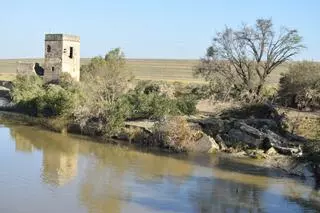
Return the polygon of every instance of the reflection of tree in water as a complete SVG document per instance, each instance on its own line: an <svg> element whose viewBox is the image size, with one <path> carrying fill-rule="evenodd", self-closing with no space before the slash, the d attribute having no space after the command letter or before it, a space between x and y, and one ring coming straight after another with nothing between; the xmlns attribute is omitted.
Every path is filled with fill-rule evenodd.
<svg viewBox="0 0 320 213"><path fill-rule="evenodd" d="M84 171L86 175L85 180L81 186L80 195L80 199L83 204L87 207L88 211L93 213L114 212L120 212L121 208L121 201L120 197L123 192L122 190L123 174L121 171L117 171L110 169L104 168L98 165L94 168L88 168Z"/></svg>
<svg viewBox="0 0 320 213"><path fill-rule="evenodd" d="M174 176L185 176L189 175L192 171L192 166L188 162L163 155L156 155L151 153L145 152L138 152L134 150L128 148L122 147L118 147L115 145L106 145L96 144L83 144L80 148L80 152L93 153L97 158L101 164L109 167L113 167L118 169L122 171L128 171L132 170L135 172L139 173L139 176L145 178L151 178L155 176L169 175Z"/></svg>
<svg viewBox="0 0 320 213"><path fill-rule="evenodd" d="M82 204L92 213L107 212L120 212L127 201L148 208L158 210L171 210L175 212L261 212L268 211L264 208L273 202L267 204L264 197L273 197L278 198L289 197L288 200L298 205L297 209L302 208L309 209L310 202L302 202L303 195L299 194L294 199L293 192L287 192L283 195L276 195L266 191L272 181L268 176L273 175L266 169L236 161L225 159L205 157L195 158L190 163L190 158L186 158L175 155L175 157L145 152L139 152L126 148L113 145L90 143L80 143L72 138L28 127L13 127L10 132L16 141L16 149L29 152L35 149L43 150L43 164L42 177L44 182L56 185L61 185L72 179L77 174L77 156L79 152L86 157L86 166L81 173L83 175L78 196ZM309 200L316 198L314 191ZM209 173L207 177L203 174L203 170ZM285 207L288 202L280 201ZM193 163L201 166L192 166Z"/></svg>
<svg viewBox="0 0 320 213"><path fill-rule="evenodd" d="M130 185L128 187L127 183L138 181L137 178L144 181L149 180L158 179L158 181L164 181L165 178L169 176L189 176L192 171L192 166L183 161L163 156L158 156L148 153L139 152L124 148L111 147L107 145L102 147L101 144L84 144L87 146L81 146L79 151L94 154L96 158L94 162L85 171L86 175L81 187L80 196L81 200L87 207L90 212L120 212L121 210L123 200L130 199L131 195L137 193L144 193L142 192L132 192Z"/></svg>
<svg viewBox="0 0 320 213"><path fill-rule="evenodd" d="M261 206L261 201L263 192L264 191L253 185L250 185L238 183L231 180L225 180L217 178L213 179L204 177L193 177L196 184L195 191L190 192L190 201L195 205L193 205L195 212L228 212L232 213L245 212L264 212Z"/></svg>
<svg viewBox="0 0 320 213"><path fill-rule="evenodd" d="M68 142L69 138L62 135L40 130L39 129L22 126L20 127L15 127L11 128L11 135L14 137L16 145L16 149L32 152L33 148L41 149L43 154L42 174L42 178L45 183L52 184L56 186L60 186L65 184L73 179L77 174L77 165L78 143Z"/></svg>
<svg viewBox="0 0 320 213"><path fill-rule="evenodd" d="M285 190L290 196L285 197L289 202L298 204L299 206L303 207L306 211L311 213L314 212L319 212L320 210L320 191L304 185L298 185L293 183L295 182L293 182L286 185Z"/></svg>

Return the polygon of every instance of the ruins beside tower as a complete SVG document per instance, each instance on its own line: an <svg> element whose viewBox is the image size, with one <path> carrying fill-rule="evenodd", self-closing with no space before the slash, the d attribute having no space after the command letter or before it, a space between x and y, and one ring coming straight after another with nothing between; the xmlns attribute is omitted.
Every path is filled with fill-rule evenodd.
<svg viewBox="0 0 320 213"><path fill-rule="evenodd" d="M17 65L17 75L36 75L43 76L44 82L50 82L59 81L60 75L63 73L69 73L74 80L79 81L80 79L80 37L78 36L62 34L45 34L45 54L44 63L39 64L34 62L23 62L19 61Z"/></svg>

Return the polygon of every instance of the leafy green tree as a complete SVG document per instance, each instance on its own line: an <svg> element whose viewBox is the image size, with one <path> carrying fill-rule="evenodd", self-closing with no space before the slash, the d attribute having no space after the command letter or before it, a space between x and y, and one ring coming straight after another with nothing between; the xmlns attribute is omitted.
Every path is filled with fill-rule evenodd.
<svg viewBox="0 0 320 213"><path fill-rule="evenodd" d="M133 79L132 74L125 69L125 60L124 56L118 48L107 53L105 59L101 57L94 57L89 64L82 67L81 71L82 71L83 80L81 83L81 88L82 94L85 94L81 101L81 103L74 112L76 119L80 124L83 127L93 122L98 123L98 132L105 135L111 135L117 133L123 124L123 122L127 117L128 106L126 106L126 102L122 99L123 95L127 93Z"/></svg>
<svg viewBox="0 0 320 213"><path fill-rule="evenodd" d="M124 53L122 52L120 48L115 48L108 52L105 56L105 61L106 61L109 68L109 69L116 70L122 69L125 68L126 62Z"/></svg>
<svg viewBox="0 0 320 213"><path fill-rule="evenodd" d="M41 101L38 107L42 115L46 117L59 116L63 116L70 117L78 102L78 94L73 92L73 91L66 89L65 89L59 85L51 84L50 84L46 86L46 90L45 94L41 97Z"/></svg>

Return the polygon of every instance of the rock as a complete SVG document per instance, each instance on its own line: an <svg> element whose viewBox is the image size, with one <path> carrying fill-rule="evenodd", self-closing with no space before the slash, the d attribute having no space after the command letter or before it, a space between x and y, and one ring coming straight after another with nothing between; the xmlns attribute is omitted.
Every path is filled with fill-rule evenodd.
<svg viewBox="0 0 320 213"><path fill-rule="evenodd" d="M301 177L314 177L314 173L312 171L312 167L310 163L299 163L297 164L292 167L288 169L288 173L292 175L295 175Z"/></svg>
<svg viewBox="0 0 320 213"><path fill-rule="evenodd" d="M272 155L276 155L279 153L272 147L270 148L265 152L266 154L271 156Z"/></svg>
<svg viewBox="0 0 320 213"><path fill-rule="evenodd" d="M242 142L243 143L249 144L252 146L250 147L256 148L259 143L256 138L253 137L238 129L231 129L228 133L228 140L234 143L238 143Z"/></svg>
<svg viewBox="0 0 320 213"><path fill-rule="evenodd" d="M228 149L228 148L225 143L224 141L219 134L217 136L216 134L215 140L218 144L221 151L222 150L223 151Z"/></svg>
<svg viewBox="0 0 320 213"><path fill-rule="evenodd" d="M284 132L279 123L281 120L281 115L277 115L271 106L267 105L263 105L262 108L266 109L269 115L265 116L257 108L255 112L259 114L259 116L253 116L253 118L242 118L241 116L238 118L230 118L225 117L224 119L218 118L212 118L196 121L202 128L203 132L214 138L219 145L220 150L224 150L237 144L234 143L239 143L250 146L248 148L262 148L266 153L271 147L275 148L268 153L273 154L277 153L286 155L301 156L303 152L299 146L304 141L303 138Z"/></svg>
<svg viewBox="0 0 320 213"><path fill-rule="evenodd" d="M147 132L152 133L152 130L154 126L155 122L147 120L142 120L138 121L126 121L125 124L126 127L133 127L140 128Z"/></svg>
<svg viewBox="0 0 320 213"><path fill-rule="evenodd" d="M3 91L0 91L0 107L6 107L10 105L10 102L7 98L3 98L1 92Z"/></svg>
<svg viewBox="0 0 320 213"><path fill-rule="evenodd" d="M202 152L211 153L219 150L219 146L213 138L205 134L203 134L203 135L200 139L196 141L194 145L191 149L190 151L197 152Z"/></svg>
<svg viewBox="0 0 320 213"><path fill-rule="evenodd" d="M229 121L224 120L216 118L209 118L211 119L200 120L199 123L201 126L204 132L209 135L214 137L215 136L220 133L226 132L227 131L226 128L229 122Z"/></svg>
<svg viewBox="0 0 320 213"><path fill-rule="evenodd" d="M267 157L263 150L247 150L246 154L250 157L256 159L265 159Z"/></svg>
<svg viewBox="0 0 320 213"><path fill-rule="evenodd" d="M277 134L272 131L268 129L264 129L263 132L264 130L265 136L268 140L269 138L269 140L271 144L272 147L273 145L274 144L279 146L283 144L287 144L288 142L288 140L278 134Z"/></svg>
<svg viewBox="0 0 320 213"><path fill-rule="evenodd" d="M283 147L275 145L273 146L278 152L279 153L285 155L295 156L298 157L302 156L302 149L300 147L296 148L295 147L293 148L287 147Z"/></svg>
<svg viewBox="0 0 320 213"><path fill-rule="evenodd" d="M314 165L314 170L316 185L316 186L320 191L320 164L316 164L318 165Z"/></svg>
<svg viewBox="0 0 320 213"><path fill-rule="evenodd" d="M320 180L320 164L316 165L314 167L314 172L317 178L318 177Z"/></svg>
<svg viewBox="0 0 320 213"><path fill-rule="evenodd" d="M286 132L285 135L286 138L291 141L305 142L309 141L307 139L301 136L296 135L288 132Z"/></svg>
<svg viewBox="0 0 320 213"><path fill-rule="evenodd" d="M229 139L235 142L242 142L247 144L251 147L253 148L257 148L260 147L263 142L264 137L264 133L244 123L238 123L239 127L238 128L234 128L229 131L228 134Z"/></svg>
<svg viewBox="0 0 320 213"><path fill-rule="evenodd" d="M201 131L202 129L200 124L192 122L191 123L190 121L189 126L192 130L198 131Z"/></svg>
<svg viewBox="0 0 320 213"><path fill-rule="evenodd" d="M273 131L278 131L278 125L274 120L270 119L247 119L243 120L243 122L250 126L251 126L257 129L261 129L265 128L269 129Z"/></svg>
<svg viewBox="0 0 320 213"><path fill-rule="evenodd" d="M248 125L244 123L240 123L240 130L247 133L247 134L252 136L256 138L262 139L265 136L264 133L255 128Z"/></svg>

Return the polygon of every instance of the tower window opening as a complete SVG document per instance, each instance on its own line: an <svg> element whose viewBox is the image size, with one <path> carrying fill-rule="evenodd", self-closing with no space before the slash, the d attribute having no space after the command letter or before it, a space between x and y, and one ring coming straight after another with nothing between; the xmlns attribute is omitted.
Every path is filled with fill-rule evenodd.
<svg viewBox="0 0 320 213"><path fill-rule="evenodd" d="M53 73L55 69L55 68L53 66L51 69Z"/></svg>
<svg viewBox="0 0 320 213"><path fill-rule="evenodd" d="M48 53L51 52L51 46L49 45L47 45L47 51Z"/></svg>
<svg viewBox="0 0 320 213"><path fill-rule="evenodd" d="M69 56L69 58L73 58L73 47L70 47Z"/></svg>

